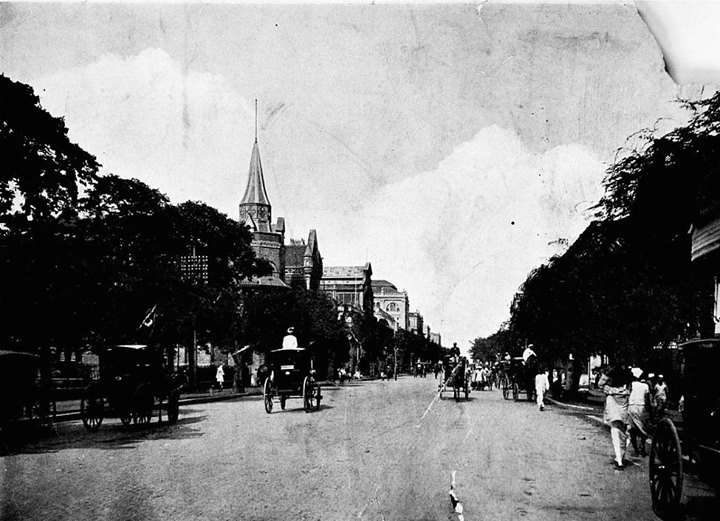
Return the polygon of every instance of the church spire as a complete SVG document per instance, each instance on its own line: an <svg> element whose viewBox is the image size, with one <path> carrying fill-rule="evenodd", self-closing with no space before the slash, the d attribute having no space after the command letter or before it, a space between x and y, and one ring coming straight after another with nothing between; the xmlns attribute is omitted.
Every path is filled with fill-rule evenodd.
<svg viewBox="0 0 720 521"><path fill-rule="evenodd" d="M271 207L265 187L262 167L257 140L257 100L256 99L255 114L255 140L253 146L248 174L248 180L245 193L240 203L240 221L248 224L252 226L258 231L271 231Z"/></svg>

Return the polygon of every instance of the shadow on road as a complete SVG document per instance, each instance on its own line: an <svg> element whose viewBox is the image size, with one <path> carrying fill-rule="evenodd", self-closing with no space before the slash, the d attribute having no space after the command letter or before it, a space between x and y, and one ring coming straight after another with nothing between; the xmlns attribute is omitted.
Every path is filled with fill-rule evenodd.
<svg viewBox="0 0 720 521"><path fill-rule="evenodd" d="M176 424L171 425L165 422L159 424L156 420L147 425L142 426L134 425L124 426L117 420L113 418L108 422L102 424L97 432L87 432L80 421L57 426L57 435L27 442L27 438L6 440L0 447L0 456L9 456L23 454L33 454L54 453L69 449L87 449L120 450L134 449L140 443L152 440L176 440L201 437L203 432L194 427L205 419L204 415L191 416L186 414L179 419Z"/></svg>

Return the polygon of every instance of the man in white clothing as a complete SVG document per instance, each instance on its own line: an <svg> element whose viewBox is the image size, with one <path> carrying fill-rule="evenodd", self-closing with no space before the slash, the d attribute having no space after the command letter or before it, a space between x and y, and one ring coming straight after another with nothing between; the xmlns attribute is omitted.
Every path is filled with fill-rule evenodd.
<svg viewBox="0 0 720 521"><path fill-rule="evenodd" d="M290 327L287 331L287 335L283 339L282 345L282 349L298 349L298 343L297 339L294 335L294 327Z"/></svg>
<svg viewBox="0 0 720 521"><path fill-rule="evenodd" d="M539 410L542 411L544 410L544 395L549 389L549 383L548 374L542 366L538 369L538 373L535 378L535 383L536 399Z"/></svg>

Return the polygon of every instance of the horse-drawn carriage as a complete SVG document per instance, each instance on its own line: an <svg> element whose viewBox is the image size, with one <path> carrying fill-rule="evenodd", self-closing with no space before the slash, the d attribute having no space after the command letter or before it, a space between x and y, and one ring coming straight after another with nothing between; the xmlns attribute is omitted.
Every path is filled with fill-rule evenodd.
<svg viewBox="0 0 720 521"><path fill-rule="evenodd" d="M503 372L502 382L503 398L508 399L512 396L513 401L518 401L520 393L525 393L528 401L532 401L534 397L534 382L536 370L535 356L530 356L527 361L520 357L512 358L503 362Z"/></svg>
<svg viewBox="0 0 720 521"><path fill-rule="evenodd" d="M156 407L159 411L159 421L162 421L162 410L166 409L168 422L175 423L179 416L179 394L186 382L184 375L172 372L164 366L162 354L145 345L117 345L103 350L100 354L99 378L87 387L81 401L81 415L83 424L88 431L97 431L109 409L120 419L123 425L135 424L144 425L150 422Z"/></svg>
<svg viewBox="0 0 720 521"><path fill-rule="evenodd" d="M650 451L649 478L653 509L661 518L671 518L677 514L682 496L683 478L683 463L685 458L696 465L701 478L715 486L716 495L720 490L720 388L717 384L717 371L720 366L720 339L690 341L679 346L674 362L675 368L680 374L681 411L674 421L667 416L659 420L656 426Z"/></svg>
<svg viewBox="0 0 720 521"><path fill-rule="evenodd" d="M452 388L454 400L459 401L462 394L466 400L470 399L469 398L471 383L471 376L467 362L464 357L456 357L446 356L443 364L444 370L443 380L438 389L439 399L443 399L443 393L449 392Z"/></svg>
<svg viewBox="0 0 720 521"><path fill-rule="evenodd" d="M48 385L42 385L40 370L40 357L26 352L0 350L0 434L5 435L13 427L25 424L44 426L51 424L54 408L54 403L51 399Z"/></svg>
<svg viewBox="0 0 720 521"><path fill-rule="evenodd" d="M287 398L298 397L303 399L304 410L309 413L314 410L319 410L322 397L320 384L315 380L315 372L312 367L312 360L307 350L300 348L284 348L271 351L269 358L270 375L265 379L263 389L264 405L266 411L269 415L272 411L275 398L279 399L281 409L285 410Z"/></svg>

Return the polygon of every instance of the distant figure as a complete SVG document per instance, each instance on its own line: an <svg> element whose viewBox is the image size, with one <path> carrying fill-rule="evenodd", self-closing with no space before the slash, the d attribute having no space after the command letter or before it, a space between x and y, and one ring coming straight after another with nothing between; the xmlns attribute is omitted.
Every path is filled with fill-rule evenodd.
<svg viewBox="0 0 720 521"><path fill-rule="evenodd" d="M535 346L533 344L529 344L525 349L523 352L522 357L524 362L527 363L529 358L532 356L536 356L536 354L532 348Z"/></svg>
<svg viewBox="0 0 720 521"><path fill-rule="evenodd" d="M216 379L217 385L219 390L222 390L224 386L224 371L223 366L222 364L218 366L216 374Z"/></svg>
<svg viewBox="0 0 720 521"><path fill-rule="evenodd" d="M648 384L641 378L643 371L639 368L633 368L631 371L633 375L633 379L630 392L628 409L629 415L629 431L633 448L636 456L646 457L645 443L648 437L648 431L647 427L648 415L647 406L650 402L650 392Z"/></svg>
<svg viewBox="0 0 720 521"><path fill-rule="evenodd" d="M535 376L535 380L536 402L538 406L539 411L544 411L544 397L545 393L549 390L550 386L547 372L542 365L539 368L538 374Z"/></svg>
<svg viewBox="0 0 720 521"><path fill-rule="evenodd" d="M282 345L282 349L298 349L298 343L297 339L294 334L294 327L289 327L287 331L287 335L283 339Z"/></svg>
<svg viewBox="0 0 720 521"><path fill-rule="evenodd" d="M654 389L654 406L656 418L662 418L664 415L667 402L667 397L668 389L666 384L665 384L663 375L660 373L657 377L657 383Z"/></svg>

